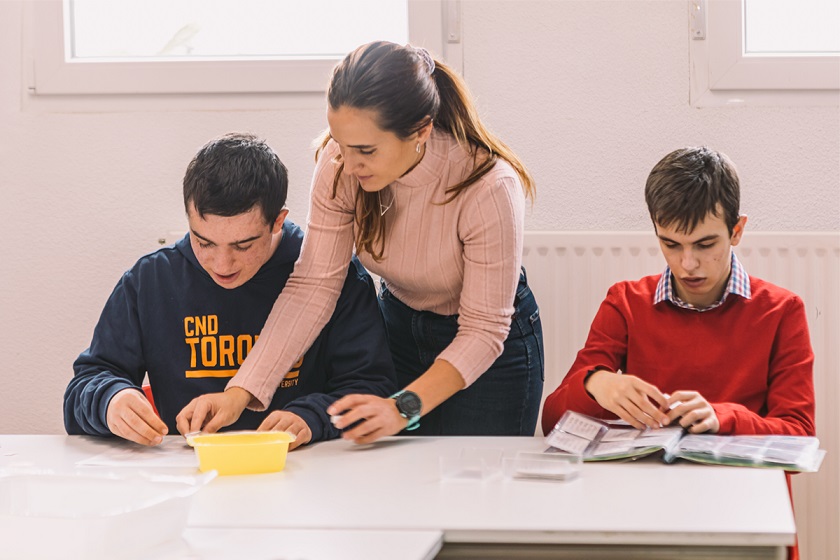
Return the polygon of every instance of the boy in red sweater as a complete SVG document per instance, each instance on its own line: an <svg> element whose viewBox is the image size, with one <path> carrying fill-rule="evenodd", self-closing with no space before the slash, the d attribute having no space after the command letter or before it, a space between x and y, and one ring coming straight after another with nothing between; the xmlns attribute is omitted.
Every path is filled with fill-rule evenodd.
<svg viewBox="0 0 840 560"><path fill-rule="evenodd" d="M545 400L542 418L543 431L547 434L567 409L602 418L619 418L638 428L663 426L676 423L693 433L815 435L813 373L813 356L802 299L791 292L747 274L731 249L741 241L747 218L739 214L739 180L733 163L723 154L704 147L679 149L665 156L652 170L645 186L645 198L667 266L663 274L614 284L595 316L586 343L558 388ZM798 546L789 547L788 559L798 560Z"/></svg>
<svg viewBox="0 0 840 560"><path fill-rule="evenodd" d="M541 421L546 434L567 409L602 418L619 418L638 428L663 426L678 423L692 433L814 435L813 357L803 303L796 294L747 274L731 249L741 241L747 218L739 214L739 181L734 165L726 156L703 147L679 149L667 155L650 172L644 195L667 266L664 274L614 284L598 310L585 345L559 387L546 400Z"/></svg>

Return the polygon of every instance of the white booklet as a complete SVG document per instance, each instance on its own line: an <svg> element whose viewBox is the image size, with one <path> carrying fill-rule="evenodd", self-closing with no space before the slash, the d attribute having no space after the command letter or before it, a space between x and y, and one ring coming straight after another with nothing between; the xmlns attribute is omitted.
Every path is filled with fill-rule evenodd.
<svg viewBox="0 0 840 560"><path fill-rule="evenodd" d="M639 430L621 421L613 421L597 419L577 412L566 411L546 438L547 442L552 448L582 456L584 461L593 461L641 457L663 450L667 450L675 446L685 431L680 427L666 427L658 429Z"/></svg>
<svg viewBox="0 0 840 560"><path fill-rule="evenodd" d="M663 460L668 463L681 459L704 463L739 466L774 467L792 471L817 472L826 451L819 449L819 440L815 437L779 435L759 435L739 436L690 434L680 427L638 430L621 421L602 420L568 410L560 419L545 439L552 449L579 455L586 461L595 461L642 457L661 451Z"/></svg>

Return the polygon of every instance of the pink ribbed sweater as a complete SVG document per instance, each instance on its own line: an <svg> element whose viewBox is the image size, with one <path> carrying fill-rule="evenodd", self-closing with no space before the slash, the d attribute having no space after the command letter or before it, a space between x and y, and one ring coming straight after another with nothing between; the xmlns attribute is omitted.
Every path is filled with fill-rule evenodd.
<svg viewBox="0 0 840 560"><path fill-rule="evenodd" d="M502 351L509 330L521 262L525 198L519 178L509 164L500 160L490 172L448 204L439 204L446 198L445 189L464 180L474 167L469 155L449 134L433 130L421 163L382 192L383 204L395 199L386 213L386 232L383 260L377 263L366 251L357 256L367 269L385 279L391 292L410 307L446 315L459 314L458 336L438 357L454 365L469 385L489 368ZM354 203L359 182L342 175L336 198L331 198L338 146L331 141L319 158L314 174L308 224L300 258L249 356L228 385L246 389L260 401L249 404L254 409L264 409L284 375L313 342L335 308L355 245Z"/></svg>

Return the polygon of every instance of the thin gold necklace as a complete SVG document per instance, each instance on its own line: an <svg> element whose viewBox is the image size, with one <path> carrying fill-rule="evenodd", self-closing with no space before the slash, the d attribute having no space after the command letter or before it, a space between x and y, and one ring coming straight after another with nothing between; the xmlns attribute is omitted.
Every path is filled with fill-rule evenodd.
<svg viewBox="0 0 840 560"><path fill-rule="evenodd" d="M393 191L391 199L387 206L382 203L381 193L383 189L377 192L380 209L380 216L384 216L385 213L393 206L396 196L396 191ZM401 177L406 175L414 169L422 160L425 155L426 148L426 144L422 144L422 150L418 154L418 159Z"/></svg>
<svg viewBox="0 0 840 560"><path fill-rule="evenodd" d="M382 200L381 193L383 189L377 192L380 209L380 216L384 216L385 213L393 206L396 196L395 192L392 193L391 199L387 206L383 205Z"/></svg>

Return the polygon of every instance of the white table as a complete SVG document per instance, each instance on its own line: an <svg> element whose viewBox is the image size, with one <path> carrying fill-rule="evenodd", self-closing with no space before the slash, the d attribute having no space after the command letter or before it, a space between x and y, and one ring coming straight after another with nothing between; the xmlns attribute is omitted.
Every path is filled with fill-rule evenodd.
<svg viewBox="0 0 840 560"><path fill-rule="evenodd" d="M391 560L397 558L411 560L433 560L442 547L442 531L398 531L286 529L230 529L188 528L184 533L182 542L165 546L148 553L148 560L227 560L232 559L265 560Z"/></svg>
<svg viewBox="0 0 840 560"><path fill-rule="evenodd" d="M646 558L653 554L714 552L716 558L785 558L785 547L793 543L795 527L783 471L683 464L664 465L654 461L584 464L579 478L570 481L514 480L499 476L483 481L441 481L439 463L441 457L455 457L463 448L499 448L509 457L517 451L542 451L542 438L392 438L371 446L358 446L342 441L318 444L290 453L285 471L276 474L217 478L195 496L189 519L189 528L223 530L253 529L274 530L443 532L445 544L440 556L480 557L488 544L498 551L515 546L517 557L550 553L555 557L599 557ZM0 468L4 463L3 450L16 449L18 457L40 465L71 465L110 444L97 439L57 436L0 436Z"/></svg>

